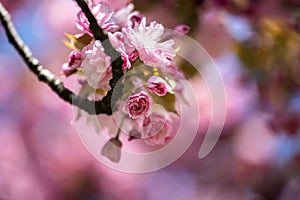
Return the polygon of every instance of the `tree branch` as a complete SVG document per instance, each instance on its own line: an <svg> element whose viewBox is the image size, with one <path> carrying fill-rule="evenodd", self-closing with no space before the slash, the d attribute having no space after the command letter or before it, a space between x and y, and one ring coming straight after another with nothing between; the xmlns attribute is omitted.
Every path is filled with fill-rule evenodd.
<svg viewBox="0 0 300 200"><path fill-rule="evenodd" d="M90 24L89 27L93 34L95 40L100 40L104 49L104 52L109 56L110 56L112 63L111 62L112 68L112 74L113 78L110 80L109 84L111 88L112 88L102 100L103 102L111 104L112 107L114 107L116 101L111 101L113 92L120 94L122 89L122 85L121 83L119 88L118 86L118 91L114 91L116 85L118 81L122 78L123 74L122 66L124 61L123 60L120 53L113 47L108 37L104 32L102 28L98 25L97 21L94 16L91 12L85 0L75 0L78 5L84 13L86 16Z"/></svg>
<svg viewBox="0 0 300 200"><path fill-rule="evenodd" d="M111 90L108 93L101 101L92 101L81 97L75 94L71 91L65 87L61 80L48 70L43 67L39 62L38 59L33 56L32 53L25 43L22 40L18 34L11 20L11 16L0 2L0 19L5 30L9 41L14 47L25 62L30 70L35 74L40 81L46 83L60 98L69 103L80 108L90 114L112 114L112 107L114 106L111 101L113 89L114 89L116 84L123 74L122 67L123 61L120 55L112 46L108 38L104 33L102 29L97 24L96 20L90 11L85 1L81 0L76 0L76 1L86 15L90 23L90 28L93 33L96 40L100 40L102 43L106 54L111 57L112 63L112 69L113 77L110 81Z"/></svg>

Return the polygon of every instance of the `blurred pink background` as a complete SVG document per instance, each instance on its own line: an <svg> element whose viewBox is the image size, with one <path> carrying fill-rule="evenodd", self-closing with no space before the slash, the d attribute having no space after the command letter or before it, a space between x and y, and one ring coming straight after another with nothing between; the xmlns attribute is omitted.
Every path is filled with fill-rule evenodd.
<svg viewBox="0 0 300 200"><path fill-rule="evenodd" d="M0 180L0 199L15 200L23 199L42 200L62 199L83 200L141 199L148 200L168 199L177 200L274 200L291 200L300 199L300 153L300 135L299 127L300 99L299 86L290 98L284 114L294 120L296 128L292 134L284 129L274 130L268 121L279 117L272 112L266 112L262 99L258 81L244 81L250 79L245 74L246 69L237 54L235 48L235 43L248 35L250 23L266 16L286 19L292 11L285 7L291 4L299 6L298 1L284 1L268 0L257 3L245 0L239 2L248 2L247 9L240 9L227 1L208 1L200 6L200 1L164 0L162 1L136 1L137 9L141 10L150 20L157 20L170 30L180 23L188 23L192 28L191 37L198 41L210 54L218 66L223 78L226 90L227 112L225 125L221 138L211 153L204 159L198 159L198 153L210 116L209 97L201 77L191 79L192 84L199 85L198 97L201 114L201 127L193 144L183 156L171 165L161 170L145 174L131 174L118 172L103 165L87 152L71 122L73 118L72 107L60 99L43 83L39 83L35 76L28 70L24 63L7 40L2 26L0 26ZM3 0L3 4L11 13L18 32L42 64L58 75L61 73L61 64L66 62L70 51L63 43L65 33L77 33L74 23L79 8L71 1L54 0L50 1L42 0ZM120 8L129 1L106 1L115 8ZM67 78L61 78L70 89L73 85L74 78Z"/></svg>

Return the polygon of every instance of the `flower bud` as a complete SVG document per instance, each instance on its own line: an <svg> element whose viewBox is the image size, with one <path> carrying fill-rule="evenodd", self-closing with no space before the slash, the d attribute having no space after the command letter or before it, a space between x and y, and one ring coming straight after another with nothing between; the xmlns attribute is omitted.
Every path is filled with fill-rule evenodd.
<svg viewBox="0 0 300 200"><path fill-rule="evenodd" d="M134 28L138 26L142 21L143 16L140 14L139 13L132 15L130 18L130 20L131 24L130 24L132 28Z"/></svg>
<svg viewBox="0 0 300 200"><path fill-rule="evenodd" d="M121 141L117 138L111 138L103 147L101 151L101 155L105 156L106 157L113 162L118 163L120 161L121 155L121 151L122 145Z"/></svg>
<svg viewBox="0 0 300 200"><path fill-rule="evenodd" d="M171 90L170 86L166 83L166 81L161 78L156 76L153 76L149 78L147 82L147 88L152 92L159 96L163 96L166 95L169 90Z"/></svg>
<svg viewBox="0 0 300 200"><path fill-rule="evenodd" d="M178 32L183 35L185 35L189 33L190 29L190 27L186 25L182 24L177 26L176 26L174 30Z"/></svg>
<svg viewBox="0 0 300 200"><path fill-rule="evenodd" d="M80 66L82 62L82 52L77 50L75 50L71 52L69 58L68 64L69 68L75 69L80 67Z"/></svg>
<svg viewBox="0 0 300 200"><path fill-rule="evenodd" d="M139 56L138 50L137 52L136 50L132 52L129 56L129 58L130 62L134 62Z"/></svg>

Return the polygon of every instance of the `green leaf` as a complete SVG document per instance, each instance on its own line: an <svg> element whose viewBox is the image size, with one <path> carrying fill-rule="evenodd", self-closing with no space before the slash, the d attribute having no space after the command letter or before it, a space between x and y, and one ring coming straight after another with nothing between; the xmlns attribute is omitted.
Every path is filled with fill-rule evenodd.
<svg viewBox="0 0 300 200"><path fill-rule="evenodd" d="M199 74L199 73L195 67L187 61L185 60L181 60L181 62L178 61L179 65L178 67L184 74L186 78L190 79L194 77Z"/></svg>
<svg viewBox="0 0 300 200"><path fill-rule="evenodd" d="M82 50L85 46L86 46L92 41L92 37L90 35L86 34L84 34L78 37L76 36L70 35L72 34L65 33L65 34L71 41L72 42L66 41L65 40L65 45L72 49Z"/></svg>
<svg viewBox="0 0 300 200"><path fill-rule="evenodd" d="M174 94L168 93L164 96L157 96L156 94L150 93L150 94L152 98L156 103L161 105L162 106L167 110L165 111L171 112L179 116L179 115L175 107L176 98Z"/></svg>
<svg viewBox="0 0 300 200"><path fill-rule="evenodd" d="M89 96L91 93L92 91L93 93L94 89L90 87L86 82L81 88L79 91L78 95L81 97L85 98ZM75 120L76 121L77 121L81 118L83 114L82 115L82 110L78 108L77 114Z"/></svg>

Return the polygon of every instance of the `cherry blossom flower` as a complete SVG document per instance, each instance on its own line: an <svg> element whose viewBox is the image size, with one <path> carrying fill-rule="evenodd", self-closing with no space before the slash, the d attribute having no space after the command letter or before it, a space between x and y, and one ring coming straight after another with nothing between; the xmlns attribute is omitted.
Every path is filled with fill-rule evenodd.
<svg viewBox="0 0 300 200"><path fill-rule="evenodd" d="M125 107L125 113L128 113L131 118L135 119L139 117L140 116L145 116L149 110L150 108L150 98L146 92L142 91L138 93L133 95L128 98Z"/></svg>
<svg viewBox="0 0 300 200"><path fill-rule="evenodd" d="M173 47L175 41L171 39L166 41L161 42L161 38L164 32L164 28L163 25L156 22L151 22L149 26L146 26L146 18L144 17L140 24L137 28L133 28L129 27L125 29L123 27L123 32L127 39L129 44L136 49L139 53L140 59L147 65L154 67L165 67L172 64L172 61L175 56L175 51Z"/></svg>
<svg viewBox="0 0 300 200"><path fill-rule="evenodd" d="M129 56L126 52L131 50L126 50L125 43L124 45L123 39L124 41L122 33L118 32L114 33L108 32L108 36L110 41L111 42L113 47L120 53L122 57L124 62L122 67L124 74L126 71L126 70L131 68L131 61ZM132 49L131 51L133 51Z"/></svg>
<svg viewBox="0 0 300 200"><path fill-rule="evenodd" d="M107 31L115 29L117 27L113 21L111 19L114 13L106 3L102 2L99 3L95 5L92 4L90 5L92 14L94 15L100 27ZM85 14L81 11L77 13L77 17L79 19L75 22L77 27L79 30L89 34L92 35L92 33L89 27L90 24Z"/></svg>
<svg viewBox="0 0 300 200"><path fill-rule="evenodd" d="M85 76L89 85L90 86L95 89L110 90L109 81L112 77L112 75L110 57L105 54L104 49L100 41L95 41L95 42L87 46L85 52L85 57L81 65Z"/></svg>
<svg viewBox="0 0 300 200"><path fill-rule="evenodd" d="M145 140L144 138L145 143L152 146L157 145L163 145L171 139L172 125L170 120L166 119L166 116L156 113L152 113L149 117L145 118L146 123L144 123L143 131Z"/></svg>
<svg viewBox="0 0 300 200"><path fill-rule="evenodd" d="M152 92L159 96L163 96L167 94L167 92L171 91L172 89L165 80L160 77L156 76L153 76L149 78L147 82L147 88Z"/></svg>
<svg viewBox="0 0 300 200"><path fill-rule="evenodd" d="M116 11L112 17L112 21L119 27L124 27L128 26L131 22L132 15L133 16L139 15L139 11L133 11L134 9L134 5L131 3L127 5L127 6L120 9Z"/></svg>

